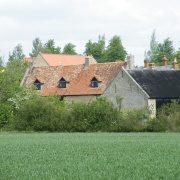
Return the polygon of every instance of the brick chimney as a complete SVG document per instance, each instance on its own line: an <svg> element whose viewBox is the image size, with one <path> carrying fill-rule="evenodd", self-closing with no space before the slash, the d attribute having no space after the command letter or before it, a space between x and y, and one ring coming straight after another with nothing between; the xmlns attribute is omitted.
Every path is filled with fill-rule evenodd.
<svg viewBox="0 0 180 180"><path fill-rule="evenodd" d="M89 67L91 63L92 60L90 56L87 56L85 59L85 67Z"/></svg>
<svg viewBox="0 0 180 180"><path fill-rule="evenodd" d="M165 55L164 56L162 59L162 66L167 66L167 59Z"/></svg>
<svg viewBox="0 0 180 180"><path fill-rule="evenodd" d="M175 56L174 61L172 64L172 68L176 70L179 69L178 64L176 57Z"/></svg>
<svg viewBox="0 0 180 180"><path fill-rule="evenodd" d="M149 66L149 61L148 60L144 60L144 68L150 67Z"/></svg>

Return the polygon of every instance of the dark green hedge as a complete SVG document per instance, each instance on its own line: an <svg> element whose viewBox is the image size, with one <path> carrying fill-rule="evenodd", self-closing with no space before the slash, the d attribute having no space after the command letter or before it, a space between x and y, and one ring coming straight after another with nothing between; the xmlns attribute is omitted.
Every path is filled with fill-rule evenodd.
<svg viewBox="0 0 180 180"><path fill-rule="evenodd" d="M178 103L174 102L171 104L162 107L162 109L157 113L157 118L153 119L149 119L149 112L147 108L145 108L138 110L134 110L122 111L119 107L117 108L104 97L100 97L95 101L87 102L89 103L84 102L70 103L63 101L59 101L59 97L42 97L36 96L33 98L22 102L18 109L12 111L11 107L6 105L0 106L1 113L0 116L0 122L1 128L13 130L26 131L34 131L67 132L94 132L98 131L113 132L142 132L146 131L151 132L160 132L171 131L180 132L180 106Z"/></svg>

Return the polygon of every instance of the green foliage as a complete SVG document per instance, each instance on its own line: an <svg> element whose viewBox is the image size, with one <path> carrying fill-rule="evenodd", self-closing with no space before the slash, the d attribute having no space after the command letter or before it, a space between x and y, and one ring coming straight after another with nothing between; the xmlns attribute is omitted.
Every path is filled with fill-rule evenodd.
<svg viewBox="0 0 180 180"><path fill-rule="evenodd" d="M124 47L123 46L121 40L119 36L114 36L109 42L109 44L106 49L105 44L105 35L101 36L99 36L98 42L92 42L90 39L88 43L86 43L85 48L86 48L84 53L87 55L91 55L99 62L114 62L117 60L124 60L127 54Z"/></svg>
<svg viewBox="0 0 180 180"><path fill-rule="evenodd" d="M152 62L156 63L156 65L162 65L162 59L165 55L167 58L170 65L173 60L174 55L178 56L178 50L175 54L175 50L173 46L173 42L168 38L164 39L163 43L158 43L156 40L155 30L154 29L151 37L150 45L150 49L146 52L145 50L145 59L147 59Z"/></svg>
<svg viewBox="0 0 180 180"><path fill-rule="evenodd" d="M100 42L92 42L90 39L87 44L86 42L85 48L86 48L84 53L87 55L92 55L98 62L102 62L103 60L105 47L103 46L105 46L105 42L101 40L98 41Z"/></svg>
<svg viewBox="0 0 180 180"><path fill-rule="evenodd" d="M147 129L148 131L161 132L169 131L174 132L180 132L180 104L178 102L174 101L172 103L165 105L158 111L157 118L148 121Z"/></svg>
<svg viewBox="0 0 180 180"><path fill-rule="evenodd" d="M175 52L174 57L178 58L177 59L178 64L180 64L180 49L179 47L178 51Z"/></svg>
<svg viewBox="0 0 180 180"><path fill-rule="evenodd" d="M77 55L75 54L77 54L75 50L75 48L76 46L70 43L69 43L65 45L63 50L63 54Z"/></svg>
<svg viewBox="0 0 180 180"><path fill-rule="evenodd" d="M75 128L74 131L111 131L112 122L117 120L118 118L118 113L117 109L113 107L113 105L109 102L107 101L106 97L101 96L95 101L94 101L87 103L84 102L74 103L72 107L71 116L72 123Z"/></svg>
<svg viewBox="0 0 180 180"><path fill-rule="evenodd" d="M14 96L14 94L18 93L22 88L21 89L20 84L26 70L27 66L23 61L18 60L14 60L12 61L7 63L7 65L4 72L0 74L0 102L6 102L7 100L8 99Z"/></svg>
<svg viewBox="0 0 180 180"><path fill-rule="evenodd" d="M23 60L25 56L23 52L23 49L21 44L18 44L14 49L12 53L13 54L9 53L9 62L11 62L15 60L21 60L22 61Z"/></svg>
<svg viewBox="0 0 180 180"><path fill-rule="evenodd" d="M43 53L60 54L61 53L61 49L58 45L58 47L55 47L55 44L54 39L51 39L47 41L44 46L42 50Z"/></svg>
<svg viewBox="0 0 180 180"><path fill-rule="evenodd" d="M122 44L121 40L119 36L114 36L109 42L109 44L106 50L106 58L108 62L116 62L114 61L121 59L119 60L124 60L127 54L126 50L125 49Z"/></svg>
<svg viewBox="0 0 180 180"><path fill-rule="evenodd" d="M13 114L12 111L12 107L10 105L6 104L2 103L4 104L0 103L0 128L1 128L9 123L12 119Z"/></svg>
<svg viewBox="0 0 180 180"><path fill-rule="evenodd" d="M169 61L172 62L173 60L174 55L174 51L173 42L169 39L171 38L168 38L164 40L163 43L159 43L156 50L156 54L154 54L153 59L154 62L158 64L162 64L162 59L165 55Z"/></svg>
<svg viewBox="0 0 180 180"><path fill-rule="evenodd" d="M70 180L68 179L91 180L112 180L152 180L176 180L180 179L179 166L180 158L179 154L180 146L178 133L13 133L9 133L0 133L1 161L1 166L0 170L1 174L1 179L6 180L20 179L33 180L41 179L46 180L59 179Z"/></svg>
<svg viewBox="0 0 180 180"><path fill-rule="evenodd" d="M145 52L145 60L149 59L147 60L152 61L153 61L153 59L155 55L157 50L158 42L156 40L155 30L154 29L151 37L150 46L150 50L148 50L147 55Z"/></svg>
<svg viewBox="0 0 180 180"><path fill-rule="evenodd" d="M17 111L15 115L14 125L17 130L26 130L45 131L55 131L59 127L60 129L61 123L61 117L63 117L63 107L61 101L57 102L53 97L46 97L46 98L38 96L34 98L24 102L19 108ZM57 128L57 122L59 122L58 124Z"/></svg>
<svg viewBox="0 0 180 180"><path fill-rule="evenodd" d="M40 52L43 53L59 54L61 53L61 48L59 46L55 47L55 43L54 39L52 39L48 40L44 45L42 42L37 36L33 41L33 45L32 52L28 54L32 57L36 57Z"/></svg>
<svg viewBox="0 0 180 180"><path fill-rule="evenodd" d="M121 132L140 132L145 131L146 126L146 122L149 118L150 113L148 109L146 108L142 108L144 109L138 109L122 111L121 114L121 119L120 117L116 123L115 123L114 127L114 131Z"/></svg>
<svg viewBox="0 0 180 180"><path fill-rule="evenodd" d="M36 57L39 53L40 52L44 51L43 50L43 44L41 40L37 37L33 40L33 44L32 53L30 53L28 54L32 57Z"/></svg>

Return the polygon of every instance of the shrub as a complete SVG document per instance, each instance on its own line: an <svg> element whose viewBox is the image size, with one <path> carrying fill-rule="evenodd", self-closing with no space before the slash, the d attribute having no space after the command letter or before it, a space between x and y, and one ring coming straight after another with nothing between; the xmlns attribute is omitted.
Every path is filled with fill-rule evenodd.
<svg viewBox="0 0 180 180"><path fill-rule="evenodd" d="M95 101L87 102L89 103L83 102L73 103L71 108L71 123L72 131L83 131L81 132L90 131L110 131L110 130L112 127L112 122L117 120L118 118L118 113L117 109L113 107L113 106L110 102L109 103L105 97L101 96Z"/></svg>
<svg viewBox="0 0 180 180"><path fill-rule="evenodd" d="M12 107L10 105L6 104L2 103L4 104L0 103L0 128L4 127L5 125L9 125L8 124L12 119L13 114L12 113Z"/></svg>
<svg viewBox="0 0 180 180"><path fill-rule="evenodd" d="M149 131L160 132L171 131L176 132L180 132L180 105L177 101L173 101L173 102L166 105L162 106L162 108L158 111L156 119L151 119L153 120L148 121L147 130Z"/></svg>
<svg viewBox="0 0 180 180"><path fill-rule="evenodd" d="M144 131L146 126L146 122L149 118L149 110L146 108L142 108L144 109L140 109L126 110L122 111L121 119L119 120L117 125L116 127L116 131L121 132L140 132Z"/></svg>
<svg viewBox="0 0 180 180"><path fill-rule="evenodd" d="M60 100L57 104L57 101L51 97L46 97L48 98L42 97L37 97L35 98L24 102L17 111L15 117L14 124L15 122L15 128L19 130L26 130L45 131L53 131L61 129L64 129L60 126L64 123L59 122L62 120L61 117L61 112L65 110L63 110L63 105L60 105Z"/></svg>

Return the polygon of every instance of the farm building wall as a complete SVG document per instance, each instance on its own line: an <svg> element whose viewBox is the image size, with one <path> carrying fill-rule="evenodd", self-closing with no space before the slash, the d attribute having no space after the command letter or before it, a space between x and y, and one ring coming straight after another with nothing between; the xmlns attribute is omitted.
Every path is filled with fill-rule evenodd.
<svg viewBox="0 0 180 180"><path fill-rule="evenodd" d="M35 59L33 63L34 68L35 67L37 67L50 66L48 64L40 54L38 54L38 55Z"/></svg>
<svg viewBox="0 0 180 180"><path fill-rule="evenodd" d="M124 69L122 69L108 87L103 94L103 95L107 96L110 101L114 103L113 104L117 106L116 97L119 96L122 98L122 109L138 109L148 105L148 96L135 82Z"/></svg>
<svg viewBox="0 0 180 180"><path fill-rule="evenodd" d="M74 102L84 101L87 102L94 100L96 100L97 96L93 95L87 96L88 95L84 96L67 96L63 98L67 101Z"/></svg>

